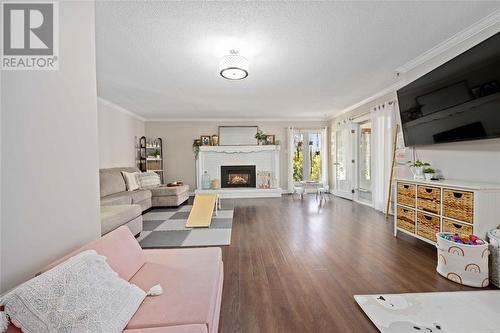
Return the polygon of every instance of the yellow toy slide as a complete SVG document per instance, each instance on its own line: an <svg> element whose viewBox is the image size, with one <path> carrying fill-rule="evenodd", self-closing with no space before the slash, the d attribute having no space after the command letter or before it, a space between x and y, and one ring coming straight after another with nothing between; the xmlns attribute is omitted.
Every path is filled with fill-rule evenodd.
<svg viewBox="0 0 500 333"><path fill-rule="evenodd" d="M220 208L220 200L218 194L196 194L193 205L186 224L186 227L190 228L201 227L209 227L211 223L212 217L212 213L215 211L216 216L218 207Z"/></svg>

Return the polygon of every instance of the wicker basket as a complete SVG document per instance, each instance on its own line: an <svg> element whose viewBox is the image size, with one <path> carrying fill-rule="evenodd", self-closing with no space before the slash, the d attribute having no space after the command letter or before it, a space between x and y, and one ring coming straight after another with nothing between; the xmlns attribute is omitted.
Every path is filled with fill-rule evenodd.
<svg viewBox="0 0 500 333"><path fill-rule="evenodd" d="M416 196L415 191L415 185L402 183L398 183L397 188L397 203L400 204L415 207Z"/></svg>
<svg viewBox="0 0 500 333"><path fill-rule="evenodd" d="M440 218L436 216L431 215L419 212L417 215L418 226L417 230L417 234L422 237L426 238L435 242L436 240L436 235L440 230Z"/></svg>
<svg viewBox="0 0 500 333"><path fill-rule="evenodd" d="M443 219L443 232L453 233L454 234L458 234L462 236L468 236L473 234L473 228L472 226L457 222L446 219Z"/></svg>
<svg viewBox="0 0 500 333"><path fill-rule="evenodd" d="M415 224L416 226L415 219L415 211L411 209L405 208L398 206L397 211L397 226L410 232L415 233Z"/></svg>
<svg viewBox="0 0 500 333"><path fill-rule="evenodd" d="M443 214L444 216L452 218L469 223L473 224L473 214L474 198L472 192L453 190L449 189L445 189L443 193Z"/></svg>
<svg viewBox="0 0 500 333"><path fill-rule="evenodd" d="M440 214L441 197L441 193L440 188L423 186L417 186L417 205L418 209L430 212L436 214Z"/></svg>
<svg viewBox="0 0 500 333"><path fill-rule="evenodd" d="M161 165L159 161L147 161L147 169L150 170L159 170L161 167Z"/></svg>

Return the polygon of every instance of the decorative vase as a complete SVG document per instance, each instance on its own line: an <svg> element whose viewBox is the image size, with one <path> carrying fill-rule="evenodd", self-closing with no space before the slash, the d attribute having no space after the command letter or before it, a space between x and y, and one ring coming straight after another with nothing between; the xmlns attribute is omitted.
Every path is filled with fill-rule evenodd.
<svg viewBox="0 0 500 333"><path fill-rule="evenodd" d="M210 177L207 171L204 171L204 173L202 177L202 189L210 189L211 183L210 181Z"/></svg>
<svg viewBox="0 0 500 333"><path fill-rule="evenodd" d="M218 146L219 144L219 136L217 135L212 135L212 145L214 146Z"/></svg>
<svg viewBox="0 0 500 333"><path fill-rule="evenodd" d="M424 172L423 174L424 167L422 166L418 166L420 167L410 167L410 171L412 172L413 176L414 179L419 180L423 180L425 179Z"/></svg>
<svg viewBox="0 0 500 333"><path fill-rule="evenodd" d="M424 173L425 180L427 181L431 181L432 177L433 179L435 174L433 173L432 173Z"/></svg>

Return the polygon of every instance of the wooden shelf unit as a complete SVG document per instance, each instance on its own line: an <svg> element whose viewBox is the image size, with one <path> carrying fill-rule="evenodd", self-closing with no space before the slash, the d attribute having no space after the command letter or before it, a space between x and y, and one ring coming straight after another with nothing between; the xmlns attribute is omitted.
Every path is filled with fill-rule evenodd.
<svg viewBox="0 0 500 333"><path fill-rule="evenodd" d="M137 167L143 172L152 171L158 173L160 177L162 184L164 180L163 171L163 143L161 138L149 139L144 136L140 138L138 148L138 154L139 158ZM156 150L160 151L159 157L151 157L149 152Z"/></svg>
<svg viewBox="0 0 500 333"><path fill-rule="evenodd" d="M395 182L395 198L396 206L394 218L394 237L400 231L431 244L436 244L436 232L452 232L467 235L472 233L484 239L489 230L496 228L500 225L500 184L449 180L437 181L429 181L399 178Z"/></svg>

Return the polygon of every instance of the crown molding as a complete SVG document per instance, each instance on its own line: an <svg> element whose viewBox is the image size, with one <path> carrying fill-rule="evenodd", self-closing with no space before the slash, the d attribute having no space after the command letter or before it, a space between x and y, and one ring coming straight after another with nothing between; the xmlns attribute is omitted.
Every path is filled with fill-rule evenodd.
<svg viewBox="0 0 500 333"><path fill-rule="evenodd" d="M395 71L398 76L404 74L429 61L441 54L482 32L496 24L500 23L500 10L493 11L494 12L439 44L403 65L397 68ZM402 87L406 84L406 80L400 80L394 84L344 109L340 112L329 118L330 121L342 115L362 106L375 100L385 95L395 91Z"/></svg>
<svg viewBox="0 0 500 333"><path fill-rule="evenodd" d="M394 92L405 85L406 82L404 80L400 80L394 84L364 99L359 102L352 105L342 110L341 112L337 113L333 116L328 119L330 121L340 116L358 108L390 93Z"/></svg>
<svg viewBox="0 0 500 333"><path fill-rule="evenodd" d="M500 10L497 10L465 29L459 32L446 40L442 42L396 69L396 74L403 74L408 72L425 63L439 55L469 39L498 23L500 23Z"/></svg>
<svg viewBox="0 0 500 333"><path fill-rule="evenodd" d="M128 115L132 117L141 121L146 121L147 119L143 117L116 104L108 100L98 96L97 98L98 102L99 102L104 105L112 108L115 110Z"/></svg>
<svg viewBox="0 0 500 333"><path fill-rule="evenodd" d="M292 122L306 122L310 121L325 122L329 120L329 118L323 118L155 118L145 119L146 122L281 122L285 121Z"/></svg>

